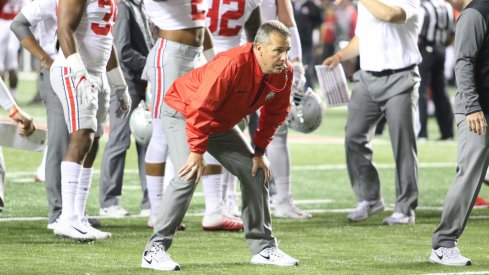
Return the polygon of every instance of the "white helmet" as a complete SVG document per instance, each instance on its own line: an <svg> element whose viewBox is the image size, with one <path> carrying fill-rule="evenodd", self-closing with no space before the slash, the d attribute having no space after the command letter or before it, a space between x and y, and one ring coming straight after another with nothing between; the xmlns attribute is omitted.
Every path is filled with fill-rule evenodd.
<svg viewBox="0 0 489 275"><path fill-rule="evenodd" d="M131 115L129 123L130 130L136 141L138 143L143 146L147 147L149 144L152 135L152 131L151 112L147 109L144 101L143 100L134 110Z"/></svg>
<svg viewBox="0 0 489 275"><path fill-rule="evenodd" d="M321 124L324 112L324 107L318 94L316 93L309 87L306 91L302 96L302 99L298 105L292 101L290 111L286 119L286 123L288 127L294 130L304 133L309 133L317 129Z"/></svg>

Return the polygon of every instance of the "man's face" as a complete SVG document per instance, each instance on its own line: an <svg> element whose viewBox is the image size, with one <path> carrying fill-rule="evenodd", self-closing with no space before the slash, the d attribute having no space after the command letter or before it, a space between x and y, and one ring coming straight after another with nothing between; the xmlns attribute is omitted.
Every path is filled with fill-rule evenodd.
<svg viewBox="0 0 489 275"><path fill-rule="evenodd" d="M268 42L265 44L257 43L257 50L260 57L260 66L264 74L278 74L285 68L288 52L290 49L290 38L286 38L271 32Z"/></svg>

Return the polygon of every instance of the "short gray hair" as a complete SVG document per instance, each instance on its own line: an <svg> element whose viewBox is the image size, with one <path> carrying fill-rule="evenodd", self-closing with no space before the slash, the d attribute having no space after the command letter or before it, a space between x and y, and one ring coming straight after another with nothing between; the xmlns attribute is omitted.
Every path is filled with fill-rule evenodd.
<svg viewBox="0 0 489 275"><path fill-rule="evenodd" d="M262 24L259 28L256 34L254 41L254 46L258 43L264 44L268 44L267 43L272 32L273 33L274 33L285 38L286 38L290 37L290 33L285 25L279 21L275 20L269 20Z"/></svg>

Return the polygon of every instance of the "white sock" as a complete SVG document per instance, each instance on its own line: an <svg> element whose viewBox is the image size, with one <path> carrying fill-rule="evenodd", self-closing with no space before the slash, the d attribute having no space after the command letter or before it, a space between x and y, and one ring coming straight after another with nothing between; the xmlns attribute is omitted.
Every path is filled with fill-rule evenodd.
<svg viewBox="0 0 489 275"><path fill-rule="evenodd" d="M175 173L174 166L170 159L168 157L167 160L165 164L165 174L163 182L163 190L166 190L170 182L175 176L176 175Z"/></svg>
<svg viewBox="0 0 489 275"><path fill-rule="evenodd" d="M202 181L204 193L205 201L205 215L211 214L222 208L223 204L222 195L221 174L215 174L211 175L206 175L202 176Z"/></svg>
<svg viewBox="0 0 489 275"><path fill-rule="evenodd" d="M163 192L163 183L164 177L162 176L152 176L146 175L147 188L148 192L148 196L150 203L150 215L155 216L157 216L158 210L160 205Z"/></svg>
<svg viewBox="0 0 489 275"><path fill-rule="evenodd" d="M88 198L90 186L92 181L93 168L82 168L81 170L80 177L80 181L76 192L75 201L75 212L79 219L83 218L85 216L85 212L86 204Z"/></svg>
<svg viewBox="0 0 489 275"><path fill-rule="evenodd" d="M74 209L76 192L79 184L80 177L82 166L73 162L61 161L61 181L62 207L62 211L61 220L68 220L74 218L76 214Z"/></svg>
<svg viewBox="0 0 489 275"><path fill-rule="evenodd" d="M277 203L291 195L290 185L291 185L290 163L290 159L289 152L286 141L286 137L278 135L274 135L274 137L272 141L268 147L268 151L267 155L270 162L270 166L275 183Z"/></svg>
<svg viewBox="0 0 489 275"><path fill-rule="evenodd" d="M47 153L48 148L46 145L46 148L45 148L41 164L38 167L36 171L36 176L39 180L44 181L45 181L45 168Z"/></svg>
<svg viewBox="0 0 489 275"><path fill-rule="evenodd" d="M274 178L275 185L276 191L276 201L279 202L290 197L291 197L290 182L290 177L284 177L280 178Z"/></svg>
<svg viewBox="0 0 489 275"><path fill-rule="evenodd" d="M224 199L229 196L237 196L236 191L237 177L230 173L230 172L223 168L223 170L221 178L221 183L223 190L223 197Z"/></svg>

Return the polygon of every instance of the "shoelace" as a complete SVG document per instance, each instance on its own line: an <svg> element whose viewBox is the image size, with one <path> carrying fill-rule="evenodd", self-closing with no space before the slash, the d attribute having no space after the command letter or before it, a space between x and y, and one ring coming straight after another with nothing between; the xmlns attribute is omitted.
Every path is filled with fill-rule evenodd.
<svg viewBox="0 0 489 275"><path fill-rule="evenodd" d="M270 258L270 260L277 259L279 259L283 257L283 253L278 249L275 247L270 247L272 248L268 248L267 251Z"/></svg>
<svg viewBox="0 0 489 275"><path fill-rule="evenodd" d="M444 256L448 258L455 258L459 256L459 252L457 248L452 249L444 248L446 249L442 249L441 251Z"/></svg>
<svg viewBox="0 0 489 275"><path fill-rule="evenodd" d="M154 244L153 247L150 252L150 257L154 260L158 262L161 262L165 260L170 258L169 254L163 249L163 245L159 244Z"/></svg>

